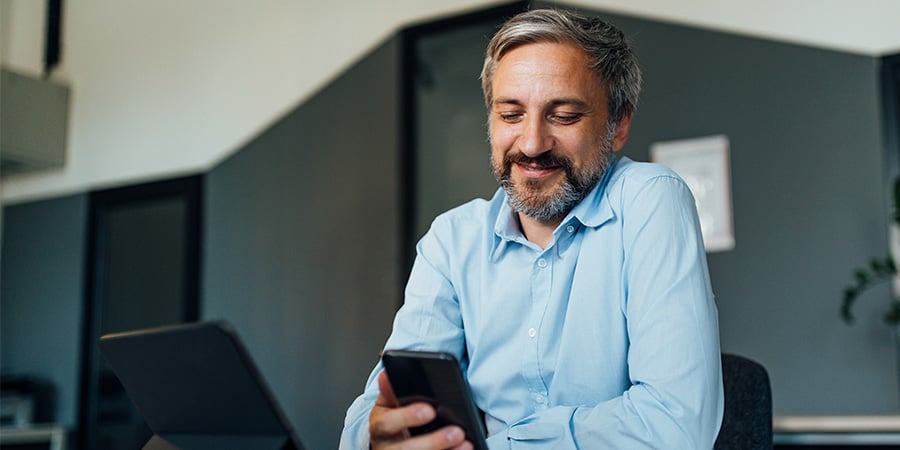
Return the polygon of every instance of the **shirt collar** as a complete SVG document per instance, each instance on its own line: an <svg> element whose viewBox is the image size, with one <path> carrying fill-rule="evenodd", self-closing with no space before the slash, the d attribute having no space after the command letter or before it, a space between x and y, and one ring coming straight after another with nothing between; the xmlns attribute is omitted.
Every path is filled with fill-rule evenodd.
<svg viewBox="0 0 900 450"><path fill-rule="evenodd" d="M574 219L578 221L582 225L593 228L598 227L615 216L613 212L606 195L606 189L612 175L615 171L620 160L613 154L610 157L611 161L609 166L604 175L594 188L588 193L584 199L573 208L562 222L561 226L568 224Z"/></svg>
<svg viewBox="0 0 900 450"><path fill-rule="evenodd" d="M583 227L596 228L615 217L614 213L605 194L606 188L619 160L615 155L610 155L611 162L603 177L589 193L567 215L553 234L577 221ZM496 256L511 242L519 242L523 243L527 241L521 232L517 215L509 205L505 192L501 188L494 200L501 202L494 226L494 233L495 237L491 254Z"/></svg>

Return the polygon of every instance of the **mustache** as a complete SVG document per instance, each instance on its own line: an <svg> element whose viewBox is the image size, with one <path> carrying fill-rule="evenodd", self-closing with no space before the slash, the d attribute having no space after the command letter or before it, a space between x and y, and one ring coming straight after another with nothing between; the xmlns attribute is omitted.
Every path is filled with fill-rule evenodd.
<svg viewBox="0 0 900 450"><path fill-rule="evenodd" d="M544 169L556 167L563 167L567 173L571 173L572 165L571 160L565 157L556 155L550 152L546 152L534 157L530 157L521 153L507 154L504 158L504 168L508 171L512 164L517 164Z"/></svg>

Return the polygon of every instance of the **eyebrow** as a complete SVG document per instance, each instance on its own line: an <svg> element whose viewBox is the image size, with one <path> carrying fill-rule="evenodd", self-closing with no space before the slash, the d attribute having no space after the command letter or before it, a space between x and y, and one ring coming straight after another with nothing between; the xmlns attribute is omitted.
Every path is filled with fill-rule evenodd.
<svg viewBox="0 0 900 450"><path fill-rule="evenodd" d="M591 109L590 105L585 101L577 98L563 98L551 100L547 106L551 108L562 106L573 106L582 109ZM501 97L494 100L494 105L524 106L522 102L516 99Z"/></svg>

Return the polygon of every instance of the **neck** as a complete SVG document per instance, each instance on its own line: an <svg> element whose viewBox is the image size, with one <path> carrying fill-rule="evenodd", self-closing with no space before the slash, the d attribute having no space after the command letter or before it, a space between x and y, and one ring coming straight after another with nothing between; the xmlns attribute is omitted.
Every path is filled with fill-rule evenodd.
<svg viewBox="0 0 900 450"><path fill-rule="evenodd" d="M518 212L519 222L523 233L527 240L538 245L543 249L547 249L553 238L553 233L562 221L563 216L547 220L539 220Z"/></svg>

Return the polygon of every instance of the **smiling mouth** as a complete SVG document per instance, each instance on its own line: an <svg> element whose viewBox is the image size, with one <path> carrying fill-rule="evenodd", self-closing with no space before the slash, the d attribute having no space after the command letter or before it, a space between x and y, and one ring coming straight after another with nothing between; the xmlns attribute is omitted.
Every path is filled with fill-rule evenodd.
<svg viewBox="0 0 900 450"><path fill-rule="evenodd" d="M551 152L545 152L534 157L530 157L518 152L513 152L504 156L502 165L495 174L498 180L509 180L515 171L517 178L521 178L525 181L531 181L541 183L545 180L557 176L560 172L564 176L568 177L570 173L571 161L564 157L556 155Z"/></svg>
<svg viewBox="0 0 900 450"><path fill-rule="evenodd" d="M529 178L540 178L554 173L562 169L562 167L557 165L552 165L548 166L536 164L528 164L516 163L515 165L523 175Z"/></svg>

